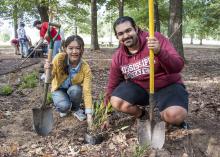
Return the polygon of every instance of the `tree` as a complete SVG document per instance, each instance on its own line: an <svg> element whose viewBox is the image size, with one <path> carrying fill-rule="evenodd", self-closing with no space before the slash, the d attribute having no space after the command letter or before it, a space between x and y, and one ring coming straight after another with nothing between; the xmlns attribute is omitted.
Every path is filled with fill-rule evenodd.
<svg viewBox="0 0 220 157"><path fill-rule="evenodd" d="M119 17L122 17L124 14L124 0L118 0L119 12Z"/></svg>
<svg viewBox="0 0 220 157"><path fill-rule="evenodd" d="M183 1L181 0L170 0L169 18L168 35L171 37L170 40L172 42L174 46L181 56L185 59L184 56L183 48L182 37L182 13Z"/></svg>
<svg viewBox="0 0 220 157"><path fill-rule="evenodd" d="M156 0L154 2L154 11L155 17L154 15L155 19L155 30L156 32L160 32L160 21L159 14L158 1Z"/></svg>
<svg viewBox="0 0 220 157"><path fill-rule="evenodd" d="M91 0L91 47L89 47L93 50L99 50L98 38L97 29L97 1L95 0Z"/></svg>
<svg viewBox="0 0 220 157"><path fill-rule="evenodd" d="M49 14L48 16L49 10L49 0L43 0L41 1L36 3L36 6L38 11L41 18L41 21L44 22L48 22L49 20Z"/></svg>

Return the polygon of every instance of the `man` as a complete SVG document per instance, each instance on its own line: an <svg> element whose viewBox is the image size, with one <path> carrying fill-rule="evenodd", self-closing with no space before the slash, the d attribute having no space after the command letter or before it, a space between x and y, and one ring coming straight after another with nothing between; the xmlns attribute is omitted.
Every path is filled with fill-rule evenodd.
<svg viewBox="0 0 220 157"><path fill-rule="evenodd" d="M22 22L21 22L18 29L17 30L18 37L19 43L20 53L22 56L23 57L27 57L28 53L28 42L26 34L25 29L24 30L25 24Z"/></svg>
<svg viewBox="0 0 220 157"><path fill-rule="evenodd" d="M155 100L162 119L167 123L180 126L183 128L189 127L183 120L186 118L188 109L188 92L186 91L182 81L180 73L184 65L184 61L183 60L173 47L169 40L159 33L155 33L155 38L149 38L148 33L141 30L137 27L134 21L131 17L125 16L117 19L114 24L114 28L115 34L120 43L120 45L113 56L110 71L106 94L106 104L109 100L113 107L117 110L141 119L146 116L147 113L138 106L144 106L149 104L149 49L154 49L155 59L154 58L155 74Z"/></svg>
<svg viewBox="0 0 220 157"><path fill-rule="evenodd" d="M46 39L49 45L50 41L50 38L47 32L49 27L49 23L47 22L42 22L44 23L40 22L42 21L36 20L33 25L35 27L39 30L40 30L40 40L38 42L38 46L39 44L39 43L43 43L44 39ZM61 38L59 34L56 39L55 39L53 51L52 56L53 59L58 52L59 54L59 50L61 46ZM54 27L50 27L50 32L49 32L53 38L54 37L55 37L57 33L57 31Z"/></svg>

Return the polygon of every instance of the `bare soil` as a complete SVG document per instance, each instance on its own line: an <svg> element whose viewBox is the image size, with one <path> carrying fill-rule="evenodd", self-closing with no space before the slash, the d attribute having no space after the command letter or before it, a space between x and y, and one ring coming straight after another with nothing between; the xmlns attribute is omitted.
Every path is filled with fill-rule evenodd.
<svg viewBox="0 0 220 157"><path fill-rule="evenodd" d="M98 145L93 145L85 144L84 139L84 135L86 131L86 122L80 122L74 118L71 114L64 118L60 118L58 114L54 110L54 127L51 133L46 137L37 136L32 127L32 108L39 107L43 94L42 83L39 82L38 86L32 89L23 89L19 88L20 79L25 74L34 71L38 72L44 59L30 59L22 69L14 73L10 73L22 60L20 57L13 54L10 49L1 49L0 56L0 85L8 83L13 86L14 92L8 96L0 96L0 156L4 157L11 156L27 157L31 156L54 157L68 157L77 156L81 157L85 156L96 157L129 157L138 156L139 151L137 150L138 146L136 130L136 123L134 119L126 114L116 113L112 116L112 127L109 131L105 141ZM189 114L187 120L191 128L188 130L184 130L173 128L166 133L166 141L163 150L159 151L157 156L162 157L180 157L184 156L195 157L220 157L220 122L219 124L220 111L220 47L209 47L187 46L185 49L185 57L187 61L186 65L182 73L187 89L190 93L189 100ZM95 53L88 50L84 53L84 57L89 63L92 69L93 75L93 98L97 99L99 94L104 91L108 76L111 57L114 51L113 49L103 49ZM152 151L147 149L142 156L148 156Z"/></svg>

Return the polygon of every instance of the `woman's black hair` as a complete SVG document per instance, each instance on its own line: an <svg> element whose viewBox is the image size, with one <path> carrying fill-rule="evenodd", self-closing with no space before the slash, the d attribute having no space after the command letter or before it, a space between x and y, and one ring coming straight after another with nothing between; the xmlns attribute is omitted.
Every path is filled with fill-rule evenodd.
<svg viewBox="0 0 220 157"><path fill-rule="evenodd" d="M134 20L132 20L134 19L128 16L124 16L120 17L115 21L113 26L115 34L117 37L116 26L120 24L128 21L129 22L130 22L133 28L136 29L136 24Z"/></svg>
<svg viewBox="0 0 220 157"><path fill-rule="evenodd" d="M65 41L64 47L66 48L72 41L77 41L78 45L79 44L81 49L84 50L84 42L82 38L80 36L76 35L72 35L68 37L67 38Z"/></svg>
<svg viewBox="0 0 220 157"><path fill-rule="evenodd" d="M35 20L33 24L34 27L37 27L35 26L42 23L42 22L38 20Z"/></svg>

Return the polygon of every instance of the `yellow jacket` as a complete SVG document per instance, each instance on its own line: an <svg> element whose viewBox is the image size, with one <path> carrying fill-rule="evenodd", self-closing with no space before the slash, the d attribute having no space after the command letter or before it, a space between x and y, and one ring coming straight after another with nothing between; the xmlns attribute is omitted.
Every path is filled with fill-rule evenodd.
<svg viewBox="0 0 220 157"><path fill-rule="evenodd" d="M91 70L88 64L88 63L83 60L82 59L82 63L79 72L76 74L74 76L71 80L72 84L79 85L83 86L82 87L83 96L85 107L85 109L92 109L92 102L91 87L92 75ZM68 76L68 75L65 69L67 68L65 68L67 65L67 54L65 53L58 53L53 60L52 77L52 82L51 86L52 86L51 90L52 92L58 89Z"/></svg>

